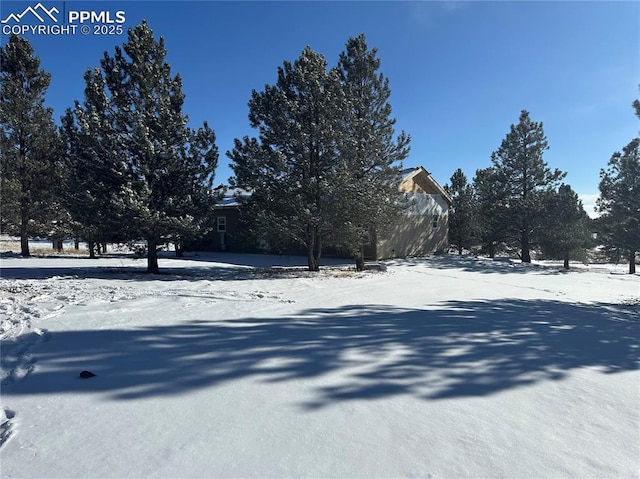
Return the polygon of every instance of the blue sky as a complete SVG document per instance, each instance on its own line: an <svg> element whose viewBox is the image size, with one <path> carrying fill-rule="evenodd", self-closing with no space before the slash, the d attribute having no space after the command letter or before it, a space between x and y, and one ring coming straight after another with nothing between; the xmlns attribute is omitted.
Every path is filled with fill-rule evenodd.
<svg viewBox="0 0 640 479"><path fill-rule="evenodd" d="M568 172L566 180L583 198L589 213L598 191L599 173L615 150L619 150L638 134L640 124L630 105L640 94L640 2L557 2L483 1L455 2L293 2L139 1L117 2L87 1L41 2L47 9L54 6L64 13L73 10L125 12L124 31L122 35L24 35L33 45L44 69L53 75L46 99L57 120L75 100L82 100L84 84L82 76L87 68L97 66L105 50L112 54L115 46L126 42L126 29L146 19L156 35L165 38L171 70L183 76L185 100L184 110L195 127L205 119L215 131L221 155L215 183L225 183L231 174L225 154L236 137L254 134L246 119L251 91L275 83L277 67L285 60L294 61L307 44L324 55L333 67L348 38L365 32L369 46L377 48L382 72L390 79L391 101L398 131L403 129L412 136L411 153L404 166L424 166L441 185L447 183L454 170L460 167L471 181L477 168L490 166L490 153L496 150L523 108L529 111L534 121L542 121L551 148L544 154L548 165ZM0 12L1 19L38 3L2 1ZM9 38L1 34L2 45Z"/></svg>

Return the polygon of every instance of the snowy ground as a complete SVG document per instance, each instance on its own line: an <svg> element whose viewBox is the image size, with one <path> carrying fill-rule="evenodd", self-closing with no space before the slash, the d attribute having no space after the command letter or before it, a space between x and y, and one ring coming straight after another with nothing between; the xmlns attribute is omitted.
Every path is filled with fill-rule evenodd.
<svg viewBox="0 0 640 479"><path fill-rule="evenodd" d="M640 276L623 275L602 265L565 272L557 268L452 256L388 261L386 272L356 273L336 264L315 275L295 267L300 258L215 254L179 259L161 258L162 275L143 275L145 261L126 258L1 258L0 300L2 351L1 478L382 477L539 477L614 478L640 477L640 334ZM98 376L80 380L81 370L91 370Z"/></svg>

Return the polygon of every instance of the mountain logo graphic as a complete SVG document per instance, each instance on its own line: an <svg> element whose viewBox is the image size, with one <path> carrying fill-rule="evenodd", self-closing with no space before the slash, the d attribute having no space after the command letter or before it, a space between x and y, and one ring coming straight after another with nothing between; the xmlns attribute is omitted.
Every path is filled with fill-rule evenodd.
<svg viewBox="0 0 640 479"><path fill-rule="evenodd" d="M30 13L33 16L41 23L45 22L47 17L57 23L58 21L54 14L58 14L59 10L55 7L53 7L49 10L42 5L42 3L37 3L34 7L28 6L23 12L19 14L12 13L8 15L5 19L1 20L0 23L4 24L8 23L12 21L16 23L20 23L26 15Z"/></svg>

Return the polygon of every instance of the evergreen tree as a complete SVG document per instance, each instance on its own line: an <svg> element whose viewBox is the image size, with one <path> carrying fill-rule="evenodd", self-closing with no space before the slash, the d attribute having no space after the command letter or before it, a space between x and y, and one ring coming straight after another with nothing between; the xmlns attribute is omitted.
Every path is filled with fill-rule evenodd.
<svg viewBox="0 0 640 479"><path fill-rule="evenodd" d="M248 209L258 235L266 235L271 245L290 244L303 246L306 250L309 271L318 271L322 250L333 226L332 221L341 204L340 197L334 190L339 154L339 145L345 99L340 87L338 71L327 72L327 62L323 56L306 47L300 56L293 64L287 61L278 70L276 85L266 85L263 92L253 91L249 106L249 118L251 126L259 129L259 139L246 137L241 141L236 138L234 150L228 153L235 175L234 184L253 189L253 194Z"/></svg>
<svg viewBox="0 0 640 479"><path fill-rule="evenodd" d="M599 239L605 242L607 247L621 250L628 255L629 273L634 274L636 270L635 265L635 254L640 248L640 138L635 138L628 145L624 147L622 153L618 152L614 153L608 163L607 169L602 169L600 173L600 196L597 202L597 207L601 215L598 222L602 228L599 232Z"/></svg>
<svg viewBox="0 0 640 479"><path fill-rule="evenodd" d="M6 45L0 49L0 122L2 133L0 139L1 197L2 232L19 235L22 256L30 256L28 238L36 236L47 236L51 230L50 215L52 211L57 174L56 163L60 155L59 141L51 109L44 106L44 96L50 82L50 74L40 68L40 61L29 42L23 38L12 35Z"/></svg>
<svg viewBox="0 0 640 479"><path fill-rule="evenodd" d="M373 230L379 232L396 218L403 204L398 188L401 177L401 161L408 155L410 138L403 132L394 138L394 120L391 116L389 81L378 71L380 64L376 50L368 50L364 35L349 39L336 68L327 71L327 63L324 57L307 47L293 64L286 62L278 70L278 82L259 93L254 90L249 106L251 127L259 129L259 138L236 140L234 150L226 154L232 159L235 176L232 183L253 189L252 198L246 209L254 228L254 236L266 235L272 247L298 245L306 248L309 270L317 271L323 246L334 246L359 256L357 265L363 268L362 247L365 240Z"/></svg>
<svg viewBox="0 0 640 479"><path fill-rule="evenodd" d="M452 185L445 185L445 189L452 199L453 203L452 209L449 216L449 243L457 248L458 254L462 254L463 249L469 249L473 247L478 238L477 209L476 200L473 187L467 181L465 174L458 168L453 174L450 180Z"/></svg>
<svg viewBox="0 0 640 479"><path fill-rule="evenodd" d="M74 236L80 237L87 243L90 257L95 257L95 247L104 242L125 242L131 239L132 232L128 230L127 213L122 195L128 180L124 172L123 151L118 142L119 137L107 118L108 98L104 89L104 80L97 70L90 70L85 73L85 101L81 107L77 102L74 110L67 110L62 120L61 135L66 144L67 174L64 179L67 192L65 196L65 204L74 222Z"/></svg>
<svg viewBox="0 0 640 479"><path fill-rule="evenodd" d="M337 212L340 217L336 219L335 238L336 245L347 249L353 254L359 253L358 270L363 267L362 246L367 236L374 231L381 235L395 221L402 207L401 194L398 189L402 171L402 160L408 156L410 137L402 132L394 140L394 120L391 116L389 80L378 72L381 63L377 55L377 49L368 49L364 35L348 39L345 51L340 54L338 65L342 87L347 101L345 124L342 130L344 134L340 142L340 175L337 182L341 197L347 204Z"/></svg>
<svg viewBox="0 0 640 479"><path fill-rule="evenodd" d="M100 68L86 74L85 108L76 107L76 121L79 125L81 142L79 147L88 157L81 161L99 160L97 168L107 170L108 185L99 185L96 190L90 190L91 201L105 201L105 216L117 225L116 230L134 239L146 239L148 253L147 272L158 273L157 247L168 240L174 241L203 227L202 214L209 209L214 199L211 188L218 155L213 131L206 124L196 131L187 128L187 118L182 112L184 98L180 75L172 76L170 66L165 62L166 52L163 37L156 41L147 22L128 30L128 41L121 47L116 47L114 57L105 52ZM97 127L103 130L100 138L109 149L105 152L99 142L91 142L86 136ZM115 184L118 188L115 199L113 194L104 199L104 192Z"/></svg>
<svg viewBox="0 0 640 479"><path fill-rule="evenodd" d="M578 196L569 185L563 184L556 190L550 190L544 194L543 205L546 216L544 227L541 232L541 242L542 252L545 257L552 259L562 259L564 263L564 268L569 269L569 259L581 259L585 257L586 249L592 242L591 221L585 211L582 203Z"/></svg>
<svg viewBox="0 0 640 479"><path fill-rule="evenodd" d="M522 110L518 125L511 125L510 131L502 142L500 148L492 153L491 158L494 167L506 181L507 195L502 205L511 216L509 223L515 234L520 251L520 255L523 262L531 262L530 250L532 242L542 226L544 211L542 207L542 192L549 188L553 188L566 174L558 170L551 170L543 159L543 152L549 147L541 123L534 122L529 118L529 112Z"/></svg>
<svg viewBox="0 0 640 479"><path fill-rule="evenodd" d="M482 247L481 251L491 258L502 248L509 238L509 212L505 207L508 195L507 182L502 172L494 168L477 169L473 184L473 188L477 206L478 233Z"/></svg>

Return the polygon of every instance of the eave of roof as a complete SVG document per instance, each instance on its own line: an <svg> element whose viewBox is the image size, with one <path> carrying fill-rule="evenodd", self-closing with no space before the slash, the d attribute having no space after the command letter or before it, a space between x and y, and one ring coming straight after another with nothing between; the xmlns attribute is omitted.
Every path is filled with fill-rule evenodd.
<svg viewBox="0 0 640 479"><path fill-rule="evenodd" d="M441 196L442 196L449 205L452 207L453 201L449 194L447 193L424 167L419 166L417 167L403 170L403 182L421 174L425 174Z"/></svg>

